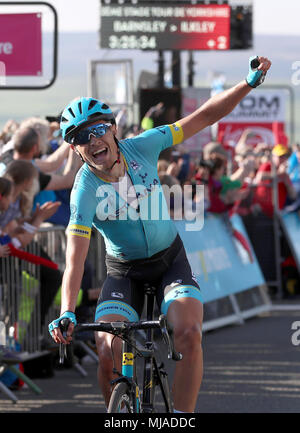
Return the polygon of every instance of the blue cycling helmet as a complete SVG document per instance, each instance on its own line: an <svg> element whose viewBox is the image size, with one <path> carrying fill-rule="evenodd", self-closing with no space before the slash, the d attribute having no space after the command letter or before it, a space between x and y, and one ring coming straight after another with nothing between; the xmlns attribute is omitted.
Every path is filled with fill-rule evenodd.
<svg viewBox="0 0 300 433"><path fill-rule="evenodd" d="M89 97L81 97L73 100L64 110L61 116L61 120L60 125L62 132L62 136L65 141L70 143L70 141L74 133L86 123L86 125L96 120L103 120L110 121L113 125L115 122L115 117L112 111L107 104L103 103L95 98Z"/></svg>

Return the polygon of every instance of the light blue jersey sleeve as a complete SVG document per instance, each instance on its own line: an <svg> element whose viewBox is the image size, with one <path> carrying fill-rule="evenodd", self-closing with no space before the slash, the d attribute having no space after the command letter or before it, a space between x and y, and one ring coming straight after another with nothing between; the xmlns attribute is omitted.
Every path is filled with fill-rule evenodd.
<svg viewBox="0 0 300 433"><path fill-rule="evenodd" d="M181 143L184 139L182 127L177 123L170 125L166 125L151 129L144 132L135 137L129 139L121 140L131 147L134 151L142 154L146 159L154 164L156 164L160 153L164 150L174 145Z"/></svg>
<svg viewBox="0 0 300 433"><path fill-rule="evenodd" d="M89 239L91 235L92 226L96 211L97 203L96 190L91 179L90 172L83 166L76 177L70 198L70 218L67 230L68 235L73 235L87 238Z"/></svg>

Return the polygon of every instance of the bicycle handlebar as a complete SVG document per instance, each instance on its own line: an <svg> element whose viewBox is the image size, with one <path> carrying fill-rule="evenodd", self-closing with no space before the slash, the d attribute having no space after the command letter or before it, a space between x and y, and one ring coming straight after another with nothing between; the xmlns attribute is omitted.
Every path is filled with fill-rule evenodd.
<svg viewBox="0 0 300 433"><path fill-rule="evenodd" d="M120 321L114 322L106 322L84 323L76 325L75 330L78 331L94 331L107 332L111 333L115 335L121 335L127 332L134 330L142 330L160 328L162 333L163 338L168 348L168 359L173 359L174 361L178 361L182 359L182 354L175 351L174 347L173 338L171 338L168 329L166 317L164 315L160 315L159 320L153 321L125 322ZM70 323L69 319L66 318L61 320L60 325L60 329L62 333L66 332ZM63 343L60 343L60 359L64 356L63 347Z"/></svg>

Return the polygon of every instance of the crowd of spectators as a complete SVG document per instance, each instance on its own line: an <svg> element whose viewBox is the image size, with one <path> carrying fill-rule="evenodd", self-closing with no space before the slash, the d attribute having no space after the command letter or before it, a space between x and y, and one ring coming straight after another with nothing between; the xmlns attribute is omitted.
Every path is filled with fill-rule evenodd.
<svg viewBox="0 0 300 433"><path fill-rule="evenodd" d="M226 149L221 143L214 141L207 143L201 151L195 155L188 152L183 143L161 153L158 165L158 175L163 186L171 187L175 195L183 190L185 185L192 185L191 206L195 205L199 200L203 200L205 212L224 214L239 213L242 217L259 214L271 219L274 211L274 187L278 191L276 205L281 210L298 210L300 206L300 144L290 148L277 143L274 147L262 142L254 146L249 144L248 139L252 134L251 130L246 129L234 149ZM61 138L58 118L30 118L18 123L12 120L7 122L0 134L0 257L7 257L11 252L3 240L8 238L18 248L24 248L34 242L34 237L40 226L46 223L67 227L70 213L69 202L70 193L76 174L82 163L78 157ZM61 286L62 275L60 271L41 266L41 314L43 319ZM140 125L127 125L126 111L121 110L117 113L118 139L131 137L155 125L154 118L164 108L161 102L148 110ZM87 262L83 283L87 303L96 301L100 289L93 289L91 275L94 271ZM170 199L169 208L171 216L175 214L177 205L182 207L182 202L174 197ZM40 256L51 260L46 251L40 246ZM204 195L198 195L197 185L204 185Z"/></svg>

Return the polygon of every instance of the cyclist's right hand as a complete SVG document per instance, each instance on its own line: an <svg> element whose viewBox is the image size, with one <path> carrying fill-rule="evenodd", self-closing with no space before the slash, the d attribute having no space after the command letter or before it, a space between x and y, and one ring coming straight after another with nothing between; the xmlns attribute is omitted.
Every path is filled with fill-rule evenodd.
<svg viewBox="0 0 300 433"><path fill-rule="evenodd" d="M69 344L72 340L72 334L77 323L75 313L74 313L70 311L65 311L59 318L54 320L50 323L48 327L49 331L50 334L56 343L60 343ZM63 319L68 319L70 323L66 332L66 338L62 333L60 328L60 324Z"/></svg>

